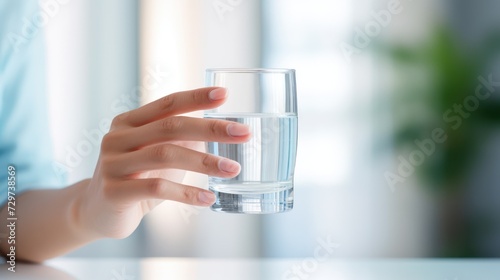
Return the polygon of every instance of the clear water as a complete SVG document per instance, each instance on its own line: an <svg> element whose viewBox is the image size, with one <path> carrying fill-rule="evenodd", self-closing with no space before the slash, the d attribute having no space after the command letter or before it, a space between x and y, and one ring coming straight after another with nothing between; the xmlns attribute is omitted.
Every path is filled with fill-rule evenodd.
<svg viewBox="0 0 500 280"><path fill-rule="evenodd" d="M231 194L258 194L279 192L291 188L292 184L295 165L297 140L297 116L293 115L251 114L239 115L217 114L205 114L205 118L219 119L237 122L249 125L252 132L252 137L248 142L240 144L231 144L208 142L207 147L208 152L223 157L227 157L240 163L241 171L239 175L233 178L228 179L209 177L209 188L214 191Z"/></svg>

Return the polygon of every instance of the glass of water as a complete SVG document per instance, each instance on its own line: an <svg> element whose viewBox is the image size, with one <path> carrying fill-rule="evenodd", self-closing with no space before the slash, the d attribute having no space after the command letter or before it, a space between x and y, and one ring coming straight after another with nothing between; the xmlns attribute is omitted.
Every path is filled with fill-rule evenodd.
<svg viewBox="0 0 500 280"><path fill-rule="evenodd" d="M211 142L207 143L207 151L215 155L228 158L239 162L241 166L241 172L234 178L228 178L209 177L209 189L216 194L216 202L211 206L212 210L220 212L261 214L285 212L293 209L293 182L297 144L297 109L295 75L295 71L291 69L206 69L206 85L227 88L227 100L221 107L205 111L204 118L227 120L242 123L248 125L252 133L251 139L247 142L240 144L232 144Z"/></svg>

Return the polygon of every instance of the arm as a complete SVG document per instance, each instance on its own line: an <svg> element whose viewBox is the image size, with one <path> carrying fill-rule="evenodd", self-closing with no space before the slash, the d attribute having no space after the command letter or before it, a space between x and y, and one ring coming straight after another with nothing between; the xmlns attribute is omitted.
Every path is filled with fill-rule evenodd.
<svg viewBox="0 0 500 280"><path fill-rule="evenodd" d="M144 215L164 200L172 200L199 206L208 206L213 204L215 197L210 191L177 183L176 170L188 170L226 178L236 176L239 172L239 164L233 161L197 151L192 144L201 141L210 141L232 143L240 143L248 140L251 135L247 126L226 121L192 118L177 115L192 111L213 108L221 105L225 101L226 93L222 88L204 88L196 90L172 94L139 108L115 117L109 132L104 136L98 161L93 177L63 189L55 190L29 190L18 198L16 205L18 219L16 231L16 257L26 261L39 262L66 253L83 245L101 238L123 238L129 236L137 227ZM8 252L8 245L2 241L0 249L3 253ZM1 211L1 218L6 221L6 208ZM0 233L7 234L7 227L0 227Z"/></svg>
<svg viewBox="0 0 500 280"><path fill-rule="evenodd" d="M40 262L46 259L60 255L94 240L99 239L97 235L90 232L79 224L76 218L77 214L76 209L76 199L82 192L90 180L85 180L66 188L60 189L48 189L27 191L21 195L16 200L16 234L15 244L8 244L4 239L0 244L0 250L3 256L9 253L11 245L15 246L16 259L35 262ZM5 205L0 212L0 221L7 221L7 208ZM0 232L4 234L8 234L6 226L2 226Z"/></svg>

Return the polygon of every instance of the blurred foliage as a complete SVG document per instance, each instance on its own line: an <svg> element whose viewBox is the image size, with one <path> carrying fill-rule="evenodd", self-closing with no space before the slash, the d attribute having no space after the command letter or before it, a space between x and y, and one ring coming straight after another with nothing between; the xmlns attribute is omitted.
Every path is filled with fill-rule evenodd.
<svg viewBox="0 0 500 280"><path fill-rule="evenodd" d="M443 26L434 28L428 40L416 46L385 46L379 49L388 56L394 86L390 89L391 93L394 139L397 153L408 157L409 152L418 149L414 141L431 138L433 129L442 128L448 137L443 143L436 143L436 150L425 158L424 163L415 168L423 185L440 194L440 212L436 213L441 233L442 243L438 249L440 257L474 257L479 255L475 246L484 234L489 231L494 224L488 222L489 217L481 217L480 221L468 218L463 205L467 177L476 161L475 156L493 128L498 128L500 123L500 105L499 98L493 95L500 94L497 89L486 100L480 100L478 108L469 112L464 109L469 115L463 117L460 125L445 120L444 114L449 110L454 110L454 104L462 105L467 97L475 94L476 88L480 85L479 76L488 80L494 58L498 56L500 48L500 32L491 34L473 51L465 46L450 30ZM494 75L493 80L498 82L500 77Z"/></svg>
<svg viewBox="0 0 500 280"><path fill-rule="evenodd" d="M453 36L451 32L443 27L437 27L428 41L419 46L391 46L382 49L388 50L390 62L394 64L396 78L402 81L401 86L395 89L393 98L394 104L395 119L400 120L394 127L396 148L401 148L411 146L416 149L414 141L431 137L432 130L436 128L443 128L447 135L447 140L441 144L436 144L436 152L427 157L424 163L416 169L429 186L436 190L448 192L462 188L462 182L482 141L481 137L485 132L485 126L500 123L500 103L490 96L488 99L480 101L478 109L470 112L470 116L462 119L461 125L457 129L452 129L452 123L445 122L443 115L447 110L453 110L454 104L462 105L467 96L474 95L476 88L480 83L477 77L481 76L488 80L489 73L484 71L488 64L498 52L500 48L500 34L491 37L483 44L484 48L476 53L467 52ZM404 71L398 71L409 67L417 68L433 76L422 81L430 84L423 87L419 86L412 86L411 80L416 78ZM425 110L411 110L419 102L425 106Z"/></svg>

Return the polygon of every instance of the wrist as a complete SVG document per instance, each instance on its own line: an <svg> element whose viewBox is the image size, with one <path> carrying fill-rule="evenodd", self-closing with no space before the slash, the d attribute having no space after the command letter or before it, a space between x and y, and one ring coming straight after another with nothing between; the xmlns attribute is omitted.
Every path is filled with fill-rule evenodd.
<svg viewBox="0 0 500 280"><path fill-rule="evenodd" d="M67 189L72 193L67 196L71 199L70 208L68 212L68 221L74 231L75 235L87 241L92 241L103 238L95 228L92 217L93 216L89 209L88 204L88 192L87 194L88 187L91 181L90 179L86 179L75 184Z"/></svg>

